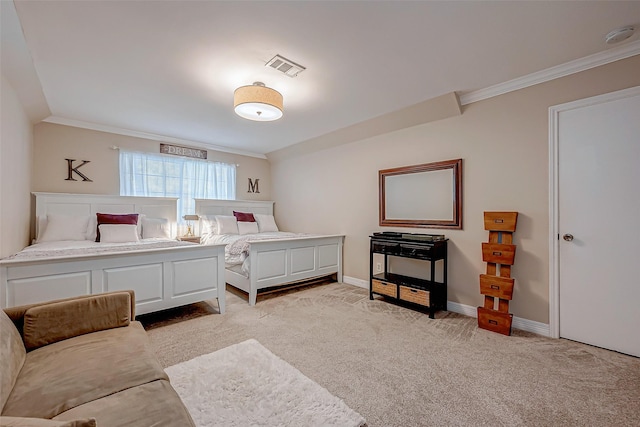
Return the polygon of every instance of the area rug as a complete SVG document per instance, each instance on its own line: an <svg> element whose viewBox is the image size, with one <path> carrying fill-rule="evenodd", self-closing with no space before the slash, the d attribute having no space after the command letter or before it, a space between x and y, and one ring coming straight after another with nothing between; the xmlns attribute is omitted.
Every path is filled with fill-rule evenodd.
<svg viewBox="0 0 640 427"><path fill-rule="evenodd" d="M365 425L363 417L351 409L341 400L265 348L257 340L251 339L217 351L165 368L171 383L187 407L198 427L224 426L288 426L305 427L320 426L359 427Z"/></svg>

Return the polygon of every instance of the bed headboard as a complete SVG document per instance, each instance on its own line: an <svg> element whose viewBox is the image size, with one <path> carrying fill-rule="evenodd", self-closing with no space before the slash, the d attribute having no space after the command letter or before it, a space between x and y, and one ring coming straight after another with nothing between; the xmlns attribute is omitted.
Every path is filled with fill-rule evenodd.
<svg viewBox="0 0 640 427"><path fill-rule="evenodd" d="M36 236L38 224L37 217L49 214L88 216L98 213L110 213L114 214L137 213L153 218L166 218L175 227L177 220L177 198L139 197L89 194L53 193L34 192L35 200L35 225Z"/></svg>
<svg viewBox="0 0 640 427"><path fill-rule="evenodd" d="M273 215L273 211L274 201L257 201L235 200L223 200L201 199L195 199L195 208L196 214L201 216L206 215L233 215L233 211L263 214Z"/></svg>

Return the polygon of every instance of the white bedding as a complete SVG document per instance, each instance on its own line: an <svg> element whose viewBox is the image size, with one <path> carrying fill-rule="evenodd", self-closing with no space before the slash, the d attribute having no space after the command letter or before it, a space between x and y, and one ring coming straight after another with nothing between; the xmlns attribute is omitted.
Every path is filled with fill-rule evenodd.
<svg viewBox="0 0 640 427"><path fill-rule="evenodd" d="M157 238L151 238L149 239L142 239L138 242L118 243L113 243L95 242L90 240L74 241L57 241L37 243L27 247L21 251L4 259L5 260L29 260L45 258L54 258L84 255L93 255L154 249L193 245L193 243L179 241L171 239Z"/></svg>
<svg viewBox="0 0 640 427"><path fill-rule="evenodd" d="M267 232L252 234L241 235L237 234L207 234L201 237L201 244L216 244L225 243L225 268L230 268L235 266L242 265L241 272L245 277L249 277L250 265L249 254L251 241L277 240L298 238L311 237L315 235L305 233L279 232Z"/></svg>

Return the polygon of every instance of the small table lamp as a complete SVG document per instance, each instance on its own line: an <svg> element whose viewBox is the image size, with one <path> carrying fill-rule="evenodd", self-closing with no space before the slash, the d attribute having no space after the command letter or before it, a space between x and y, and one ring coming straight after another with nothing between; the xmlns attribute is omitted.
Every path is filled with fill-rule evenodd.
<svg viewBox="0 0 640 427"><path fill-rule="evenodd" d="M185 236L188 237L194 237L194 234L192 229L192 225L191 221L195 221L199 220L199 216L197 215L185 215L184 214L183 219L187 221L187 232Z"/></svg>

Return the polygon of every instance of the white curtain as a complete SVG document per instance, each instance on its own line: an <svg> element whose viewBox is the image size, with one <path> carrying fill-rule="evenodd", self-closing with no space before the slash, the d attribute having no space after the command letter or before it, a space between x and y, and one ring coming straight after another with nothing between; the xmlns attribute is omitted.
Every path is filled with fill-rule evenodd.
<svg viewBox="0 0 640 427"><path fill-rule="evenodd" d="M208 199L219 199L234 200L236 195L236 165L199 160L182 157L157 154L130 152L120 150L119 162L120 176L120 195L127 196L162 197L178 197L178 224L184 225L183 215L195 214L195 198Z"/></svg>

